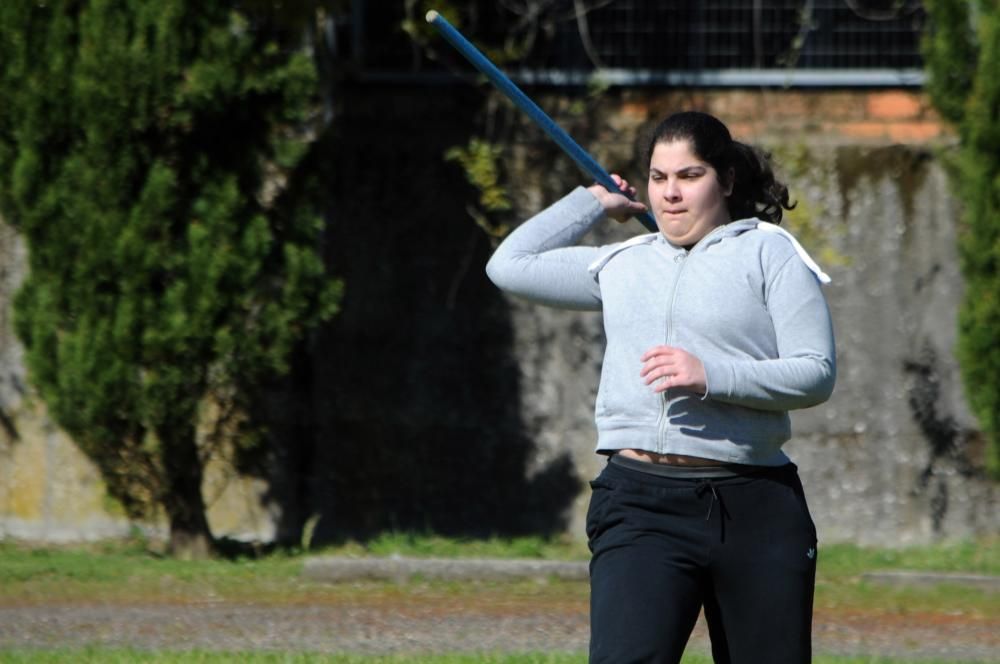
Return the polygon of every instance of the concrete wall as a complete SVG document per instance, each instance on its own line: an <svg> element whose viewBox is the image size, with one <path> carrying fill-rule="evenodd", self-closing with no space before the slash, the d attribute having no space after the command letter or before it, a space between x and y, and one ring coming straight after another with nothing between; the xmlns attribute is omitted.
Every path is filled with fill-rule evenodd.
<svg viewBox="0 0 1000 664"><path fill-rule="evenodd" d="M330 262L348 285L342 313L313 343L304 385L276 475L279 491L262 480L239 479L224 463L213 468L206 483L215 534L264 539L312 517L326 539L399 527L458 533L582 531L587 479L598 471L592 413L603 340L598 316L528 306L497 293L481 273L492 242L465 212L470 196L459 171L440 156L480 127L468 115L469 103L448 87L436 95L424 90L364 90L339 118L343 129L332 145ZM955 255L956 208L936 151L948 149L950 139L920 94L896 91L611 91L595 99L538 97L603 164L642 182L636 159L642 136L660 116L677 108L702 108L718 113L740 137L773 149L800 205L786 222L834 278L826 292L835 318L840 376L831 402L793 416L795 436L786 449L798 463L823 541L900 544L1000 531L997 485L982 477L982 439L966 407L954 358L955 314L962 288ZM131 527L107 497L93 467L50 422L28 386L19 346L10 331L10 297L24 268L24 248L9 227L0 230L0 537L64 541L122 535ZM519 217L527 216L584 179L534 128L508 117L503 162ZM604 229L590 241L601 242L635 233L639 226Z"/></svg>

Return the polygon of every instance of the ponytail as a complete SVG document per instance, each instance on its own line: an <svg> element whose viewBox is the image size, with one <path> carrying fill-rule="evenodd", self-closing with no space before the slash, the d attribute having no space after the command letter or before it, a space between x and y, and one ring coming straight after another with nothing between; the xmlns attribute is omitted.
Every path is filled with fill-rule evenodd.
<svg viewBox="0 0 1000 664"><path fill-rule="evenodd" d="M792 210L796 203L789 203L789 194L787 186L776 180L771 164L771 154L759 148L733 140L731 146L732 157L731 164L734 179L732 192L728 199L728 206L732 220L755 217L774 224L780 224L784 210Z"/></svg>

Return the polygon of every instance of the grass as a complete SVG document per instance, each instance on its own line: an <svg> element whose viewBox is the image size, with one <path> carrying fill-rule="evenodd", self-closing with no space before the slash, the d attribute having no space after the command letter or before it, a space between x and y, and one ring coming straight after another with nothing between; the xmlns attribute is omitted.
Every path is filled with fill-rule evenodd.
<svg viewBox="0 0 1000 664"><path fill-rule="evenodd" d="M895 549L865 548L847 544L829 545L821 548L821 569L829 575L858 574L874 570L891 569L905 569L921 571L940 571L1000 575L1000 538L994 537L927 546L908 547Z"/></svg>
<svg viewBox="0 0 1000 664"><path fill-rule="evenodd" d="M584 542L567 538L518 537L514 538L458 539L431 535L421 535L410 533L386 533L363 544L351 542L319 551L320 554L382 556L400 555L418 557L434 557L453 558L458 557L551 559L562 560L588 560L589 553Z"/></svg>
<svg viewBox="0 0 1000 664"><path fill-rule="evenodd" d="M418 587L428 591L427 584L412 584L408 587L391 584L366 583L335 586L305 582L300 576L305 555L301 552L278 552L257 558L246 557L235 560L180 561L150 553L143 542L112 542L89 546L40 548L0 542L0 602L91 601L148 601L224 600L286 603L351 599L352 595L377 595L386 597L413 592ZM312 555L368 556L473 557L586 560L586 545L568 541L532 538L461 540L432 536L388 534L363 544L352 542L316 551ZM429 590L458 595L481 592L484 586L434 581ZM537 584L530 582L491 585L501 592L530 593ZM578 597L586 592L576 584L554 584L549 593Z"/></svg>
<svg viewBox="0 0 1000 664"><path fill-rule="evenodd" d="M904 587L879 585L862 577L867 572L897 570L908 570L924 572L956 572L1000 576L1000 538L985 538L980 540L928 546L893 549L872 549L843 544L821 548L817 574L816 605L818 610L862 609L896 613L937 612L997 617L1000 613L996 595L987 590L945 583L930 587Z"/></svg>

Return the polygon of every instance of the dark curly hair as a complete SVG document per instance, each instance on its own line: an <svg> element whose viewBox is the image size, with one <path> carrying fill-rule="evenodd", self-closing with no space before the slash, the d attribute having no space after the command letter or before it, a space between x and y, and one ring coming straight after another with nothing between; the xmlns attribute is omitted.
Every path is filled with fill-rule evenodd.
<svg viewBox="0 0 1000 664"><path fill-rule="evenodd" d="M795 208L795 203L789 203L788 187L775 179L771 164L771 154L759 148L734 140L725 124L712 115L703 112L687 111L670 115L654 129L646 155L648 165L656 144L687 139L695 156L711 165L716 171L720 180L728 185L729 174L733 173L732 192L727 200L730 217L734 220L755 217L779 225L784 211Z"/></svg>

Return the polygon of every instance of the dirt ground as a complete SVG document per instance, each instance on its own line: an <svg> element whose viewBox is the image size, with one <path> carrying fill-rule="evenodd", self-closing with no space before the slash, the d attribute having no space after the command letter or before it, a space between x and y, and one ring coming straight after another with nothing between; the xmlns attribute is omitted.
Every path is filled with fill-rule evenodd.
<svg viewBox="0 0 1000 664"><path fill-rule="evenodd" d="M488 598L437 598L391 602L354 598L294 604L270 604L219 602L141 604L66 604L28 603L0 606L0 649L97 645L175 650L182 649L380 653L523 651L586 651L588 636L588 609L583 598L538 604L527 602L496 602ZM814 620L814 648L817 653L852 655L886 655L995 663L1000 652L1000 620L967 614L948 615L911 613L890 615L863 612L819 611ZM688 648L707 653L708 641L704 625L699 622Z"/></svg>

